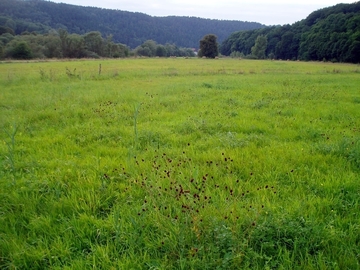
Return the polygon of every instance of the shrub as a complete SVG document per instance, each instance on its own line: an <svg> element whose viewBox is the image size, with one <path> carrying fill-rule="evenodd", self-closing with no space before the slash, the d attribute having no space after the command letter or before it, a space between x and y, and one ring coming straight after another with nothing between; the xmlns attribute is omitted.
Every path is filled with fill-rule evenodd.
<svg viewBox="0 0 360 270"><path fill-rule="evenodd" d="M11 51L11 53L10 57L14 58L15 59L30 59L34 56L32 56L32 52L29 46L26 42L20 42L16 44Z"/></svg>

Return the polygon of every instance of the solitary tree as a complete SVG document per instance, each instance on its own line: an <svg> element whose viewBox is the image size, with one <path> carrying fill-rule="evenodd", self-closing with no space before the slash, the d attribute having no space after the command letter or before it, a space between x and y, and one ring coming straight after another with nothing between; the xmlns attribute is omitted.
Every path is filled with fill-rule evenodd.
<svg viewBox="0 0 360 270"><path fill-rule="evenodd" d="M218 56L219 51L218 47L217 38L216 36L212 34L209 34L205 36L200 40L200 50L199 55L200 57L204 56L208 58L214 58L217 56Z"/></svg>
<svg viewBox="0 0 360 270"><path fill-rule="evenodd" d="M258 36L255 42L255 44L251 49L252 55L259 59L264 59L265 57L265 52L267 48L267 40L266 36L262 35Z"/></svg>

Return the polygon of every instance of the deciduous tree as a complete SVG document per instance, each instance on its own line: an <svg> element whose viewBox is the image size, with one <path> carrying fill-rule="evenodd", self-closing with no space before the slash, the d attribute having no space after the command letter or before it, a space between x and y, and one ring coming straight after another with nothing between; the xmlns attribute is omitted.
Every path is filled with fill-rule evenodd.
<svg viewBox="0 0 360 270"><path fill-rule="evenodd" d="M251 51L252 55L259 59L264 59L265 57L265 53L267 46L267 40L266 36L263 35L259 35L256 40L255 43L255 44L251 49Z"/></svg>
<svg viewBox="0 0 360 270"><path fill-rule="evenodd" d="M32 53L29 46L26 42L20 42L15 45L16 46L12 49L11 56L12 58L17 59L31 59L32 57Z"/></svg>
<svg viewBox="0 0 360 270"><path fill-rule="evenodd" d="M100 32L96 31L91 31L93 32L86 33L83 38L84 38L85 48L89 51L95 53L99 56L103 56L104 50L104 42Z"/></svg>
<svg viewBox="0 0 360 270"><path fill-rule="evenodd" d="M199 57L203 57L204 56L208 58L214 58L219 55L219 50L218 46L217 39L216 35L210 34L209 34L205 36L200 40L200 50Z"/></svg>

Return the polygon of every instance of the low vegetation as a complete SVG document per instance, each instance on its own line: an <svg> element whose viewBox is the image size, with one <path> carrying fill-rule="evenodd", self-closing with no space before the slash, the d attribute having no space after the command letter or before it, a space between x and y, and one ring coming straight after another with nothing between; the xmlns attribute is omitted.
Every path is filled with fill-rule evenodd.
<svg viewBox="0 0 360 270"><path fill-rule="evenodd" d="M358 269L360 252L360 123L359 66L343 64L224 59L134 59L85 61L9 62L0 64L0 234L0 269L84 269L91 268L114 269Z"/></svg>

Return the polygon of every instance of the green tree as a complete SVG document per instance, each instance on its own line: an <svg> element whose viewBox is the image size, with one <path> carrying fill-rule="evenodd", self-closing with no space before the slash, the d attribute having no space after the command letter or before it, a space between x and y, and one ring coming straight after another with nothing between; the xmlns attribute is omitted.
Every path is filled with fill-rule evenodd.
<svg viewBox="0 0 360 270"><path fill-rule="evenodd" d="M0 24L0 35L5 34L3 33L8 33L12 35L15 35L14 31L12 31L14 30L8 27L4 26L2 26Z"/></svg>
<svg viewBox="0 0 360 270"><path fill-rule="evenodd" d="M115 43L113 41L113 34L112 36L111 34L107 36L105 42L105 56L108 57L113 57L114 54L116 49L115 47Z"/></svg>
<svg viewBox="0 0 360 270"><path fill-rule="evenodd" d="M11 57L15 59L30 59L32 58L32 54L31 50L29 46L26 42L22 41L18 43L17 43L11 52Z"/></svg>
<svg viewBox="0 0 360 270"><path fill-rule="evenodd" d="M0 35L0 44L3 44L4 46L15 38L14 36L8 33L7 33Z"/></svg>
<svg viewBox="0 0 360 270"><path fill-rule="evenodd" d="M157 45L156 52L156 56L161 57L165 57L167 53L166 50L166 48L162 45Z"/></svg>
<svg viewBox="0 0 360 270"><path fill-rule="evenodd" d="M199 57L203 57L204 56L208 58L214 58L219 55L219 50L218 46L217 39L216 35L210 34L209 34L205 36L200 40L200 50Z"/></svg>
<svg viewBox="0 0 360 270"><path fill-rule="evenodd" d="M83 37L77 34L72 34L67 36L67 55L65 56L72 58L80 58L85 56L85 46Z"/></svg>
<svg viewBox="0 0 360 270"><path fill-rule="evenodd" d="M63 29L59 29L58 31L60 39L62 55L63 57L76 58L80 58L86 55L84 38L82 36L75 34L71 34L69 35L67 31Z"/></svg>
<svg viewBox="0 0 360 270"><path fill-rule="evenodd" d="M115 58L124 57L128 57L129 55L129 48L125 45L120 43L116 43L118 44L115 44L114 53L113 57Z"/></svg>
<svg viewBox="0 0 360 270"><path fill-rule="evenodd" d="M3 59L4 57L4 47L0 42L0 59Z"/></svg>
<svg viewBox="0 0 360 270"><path fill-rule="evenodd" d="M151 40L147 40L141 45L136 48L135 51L137 55L152 57L156 55L157 44L155 41Z"/></svg>
<svg viewBox="0 0 360 270"><path fill-rule="evenodd" d="M88 51L95 53L99 56L103 56L104 48L104 42L100 32L96 31L91 31L93 32L86 33L83 38L84 38L85 46Z"/></svg>
<svg viewBox="0 0 360 270"><path fill-rule="evenodd" d="M64 57L68 56L66 55L67 53L67 42L68 32L64 29L59 29L58 31L60 39L61 44L61 48L62 56Z"/></svg>
<svg viewBox="0 0 360 270"><path fill-rule="evenodd" d="M151 57L152 55L150 48L146 47L142 47L140 46L136 48L135 51L136 55L143 56Z"/></svg>
<svg viewBox="0 0 360 270"><path fill-rule="evenodd" d="M293 53L291 49L294 35L292 32L288 31L282 35L281 40L276 45L275 50L275 54L278 59L292 59L292 53Z"/></svg>
<svg viewBox="0 0 360 270"><path fill-rule="evenodd" d="M166 52L166 56L177 56L178 54L178 49L176 45L175 44L171 44L167 43L165 45Z"/></svg>
<svg viewBox="0 0 360 270"><path fill-rule="evenodd" d="M354 63L360 63L360 41L354 41L350 46L350 58L349 60Z"/></svg>
<svg viewBox="0 0 360 270"><path fill-rule="evenodd" d="M61 46L61 41L59 36L55 34L50 34L46 36L45 35L44 40L45 51L44 53L47 58L60 58L62 57Z"/></svg>
<svg viewBox="0 0 360 270"><path fill-rule="evenodd" d="M267 47L267 40L266 36L262 35L259 35L256 40L255 43L255 44L251 49L251 51L252 55L259 59L263 59L265 58L265 54Z"/></svg>

